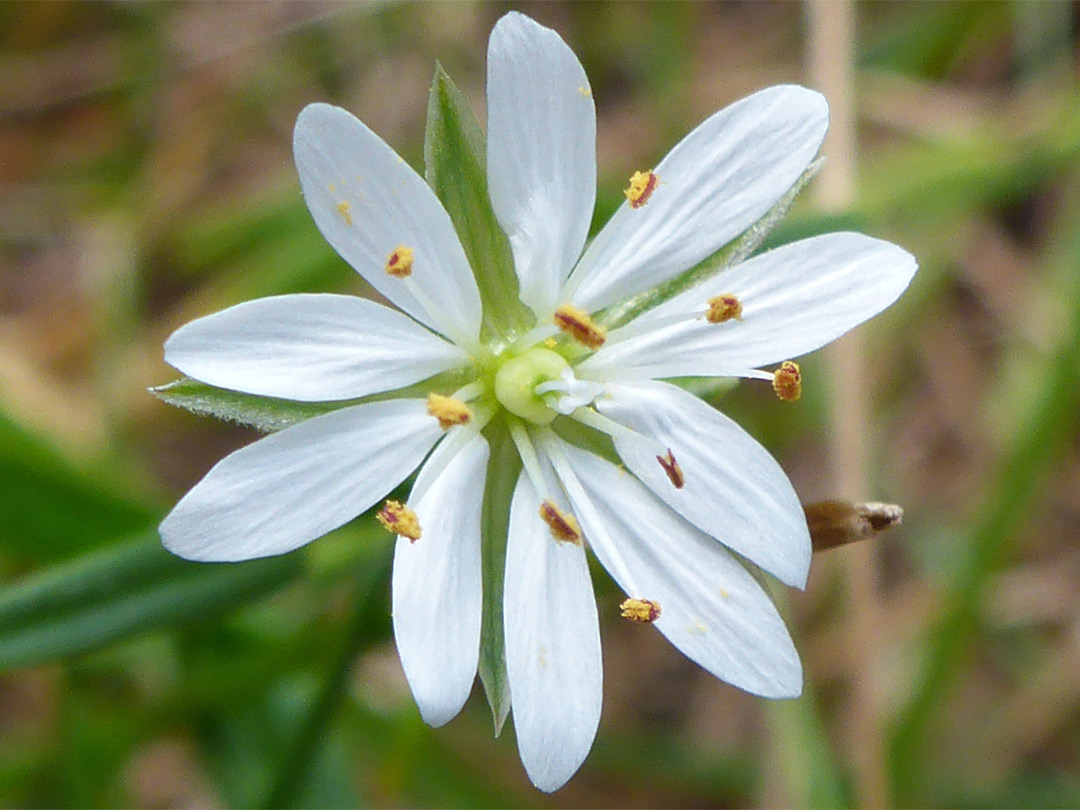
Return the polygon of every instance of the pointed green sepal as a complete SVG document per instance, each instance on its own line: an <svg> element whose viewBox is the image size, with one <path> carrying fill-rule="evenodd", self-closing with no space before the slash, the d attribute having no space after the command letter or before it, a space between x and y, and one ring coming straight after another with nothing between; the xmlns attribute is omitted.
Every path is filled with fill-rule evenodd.
<svg viewBox="0 0 1080 810"><path fill-rule="evenodd" d="M498 224L488 194L486 171L486 143L484 134L464 97L441 66L436 64L428 105L424 152L427 181L449 213L475 275L483 303L483 329L487 337L521 331L533 325L533 316L518 299L518 283L508 240Z"/></svg>
<svg viewBox="0 0 1080 810"><path fill-rule="evenodd" d="M511 500L522 465L504 418L496 418L485 430L491 450L482 511L482 561L483 595L481 642L478 670L492 711L495 735L499 735L510 711L511 700L506 667L503 610L505 559Z"/></svg>
<svg viewBox="0 0 1080 810"><path fill-rule="evenodd" d="M264 397L222 389L188 378L183 378L170 383L149 388L149 392L168 404L185 409L199 415L212 416L222 420L254 428L263 432L272 432L280 430L305 420L354 403L347 402L310 403Z"/></svg>

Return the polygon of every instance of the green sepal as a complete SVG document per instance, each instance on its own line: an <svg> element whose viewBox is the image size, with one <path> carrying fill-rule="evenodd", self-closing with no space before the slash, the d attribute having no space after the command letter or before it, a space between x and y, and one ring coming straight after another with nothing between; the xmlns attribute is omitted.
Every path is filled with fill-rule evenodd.
<svg viewBox="0 0 1080 810"><path fill-rule="evenodd" d="M493 715L494 733L498 736L510 711L511 699L506 668L503 604L505 562L511 500L522 465L505 420L501 417L495 419L485 430L490 449L482 512L482 570L483 596L481 642L478 670Z"/></svg>
<svg viewBox="0 0 1080 810"><path fill-rule="evenodd" d="M786 216L796 198L824 164L824 158L818 158L809 165L786 193L757 221L740 236L700 262L672 279L615 304L595 316L596 322L610 330L624 325L643 313L718 274L744 261L759 248L779 222Z"/></svg>
<svg viewBox="0 0 1080 810"><path fill-rule="evenodd" d="M358 399L321 402L306 402L254 395L216 387L190 378L182 378L147 390L166 403L202 416L209 416L269 433L284 429L310 418L351 406L390 399L413 398L424 398L431 392L450 394L470 380L468 374L459 369L436 375L412 385L363 397Z"/></svg>
<svg viewBox="0 0 1080 810"><path fill-rule="evenodd" d="M148 391L167 403L199 415L210 416L240 425L249 426L267 433L281 430L312 417L327 413L355 402L303 402L265 397L237 392L208 385L190 378L183 378L173 382L149 388Z"/></svg>
<svg viewBox="0 0 1080 810"><path fill-rule="evenodd" d="M424 150L426 180L450 215L467 257L474 271L483 306L482 334L488 340L500 335L505 336L528 328L535 322L532 314L519 300L518 282L508 239L499 226L490 202L486 173L486 139L467 102L440 64L436 64L428 105Z"/></svg>
<svg viewBox="0 0 1080 810"><path fill-rule="evenodd" d="M91 651L128 636L192 622L203 621L275 591L300 575L304 567L297 554L241 563L202 564L185 561L165 551L155 533L63 563L6 588L0 599L0 671L38 664Z"/></svg>

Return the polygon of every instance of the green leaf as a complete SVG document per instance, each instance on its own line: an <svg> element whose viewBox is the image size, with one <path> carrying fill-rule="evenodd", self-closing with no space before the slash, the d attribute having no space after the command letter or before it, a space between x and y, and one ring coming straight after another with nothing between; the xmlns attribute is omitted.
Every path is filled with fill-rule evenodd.
<svg viewBox="0 0 1080 810"><path fill-rule="evenodd" d="M70 555L144 529L152 523L156 510L125 490L122 483L102 468L81 469L47 441L28 433L5 415L0 414L0 527L0 541L6 561L42 561Z"/></svg>
<svg viewBox="0 0 1080 810"><path fill-rule="evenodd" d="M489 199L486 177L486 144L484 135L465 99L441 66L437 62L429 98L424 150L427 181L449 213L475 275L483 303L485 335L504 334L530 327L535 319L518 299L518 283L508 240L498 224Z"/></svg>
<svg viewBox="0 0 1080 810"><path fill-rule="evenodd" d="M482 629L479 665L478 669L492 712L496 737L500 733L510 710L510 694L506 670L503 619L503 599L506 544L511 500L521 467L521 461L504 419L496 419L489 426L486 433L491 449L484 494L482 521L482 566L483 588Z"/></svg>
<svg viewBox="0 0 1080 810"><path fill-rule="evenodd" d="M298 576L302 570L301 557L291 555L242 563L201 564L184 561L166 551L155 533L58 565L7 588L0 599L0 670L33 665L86 652L137 633L204 620L271 593Z"/></svg>
<svg viewBox="0 0 1080 810"><path fill-rule="evenodd" d="M325 402L312 403L264 397L232 391L208 385L189 378L182 379L147 390L165 402L200 415L207 415L238 424L253 427L264 432L271 432L283 429L302 421L355 403L351 402Z"/></svg>

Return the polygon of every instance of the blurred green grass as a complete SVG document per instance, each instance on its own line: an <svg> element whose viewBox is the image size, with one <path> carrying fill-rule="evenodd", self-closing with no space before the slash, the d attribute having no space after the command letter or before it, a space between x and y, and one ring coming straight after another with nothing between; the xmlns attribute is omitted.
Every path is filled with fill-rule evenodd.
<svg viewBox="0 0 1080 810"><path fill-rule="evenodd" d="M268 577L234 574L235 600L202 572L168 558L146 536L165 509L217 459L253 434L166 408L144 391L175 376L159 359L162 340L185 320L258 295L323 290L366 292L361 280L324 244L302 204L289 150L292 120L306 102L326 99L352 109L419 169L428 84L438 58L482 117L485 37L505 5L4 4L0 12L0 244L0 648L0 661L39 661L74 631L78 656L0 674L0 803L7 806L214 805L556 806L835 805L855 803L847 692L855 666L844 642L848 617L835 556L818 559L807 592L791 599L792 625L807 668L808 696L766 723L763 702L714 681L640 629L605 619L605 711L597 744L578 777L552 798L533 791L518 764L510 728L496 741L479 692L459 719L439 731L424 727L406 690L389 635L386 566L391 545L362 519L303 550ZM824 217L804 199L772 237L778 242L838 228L856 228L901 244L920 258L921 274L898 305L864 329L874 358L866 380L873 407L874 495L905 506L906 525L878 541L883 570L880 693L891 736L885 765L899 806L1075 806L1080 803L1080 649L1077 642L1080 323L1080 91L1080 40L1074 3L887 3L859 6L856 102L860 123L858 195L850 210ZM631 170L652 164L702 117L761 85L803 79L805 20L798 4L655 4L515 5L559 30L583 60L597 100L601 187L595 224L606 221ZM821 472L828 458L824 361L807 359L808 396L792 409L745 385L721 404L780 458L806 501L835 494ZM77 582L101 555L130 554L131 578L99 587L118 601L153 583L216 591L219 609L162 611L159 599L124 626L117 611L96 617L46 590L59 565ZM43 641L20 644L39 658L4 658L35 616ZM614 615L615 590L599 575L601 614ZM59 612L82 625L49 626ZM43 592L54 613L36 612Z"/></svg>

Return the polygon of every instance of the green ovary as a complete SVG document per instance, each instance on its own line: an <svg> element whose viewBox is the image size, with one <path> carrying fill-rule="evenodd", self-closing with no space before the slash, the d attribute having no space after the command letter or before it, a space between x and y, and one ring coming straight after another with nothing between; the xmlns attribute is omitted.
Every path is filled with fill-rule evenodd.
<svg viewBox="0 0 1080 810"><path fill-rule="evenodd" d="M510 412L534 424L545 425L552 422L559 414L546 404L543 398L535 393L536 387L545 382L559 378L563 370L569 367L569 363L560 355L552 350L541 348L532 348L520 355L506 361L496 372L494 383L496 399Z"/></svg>

